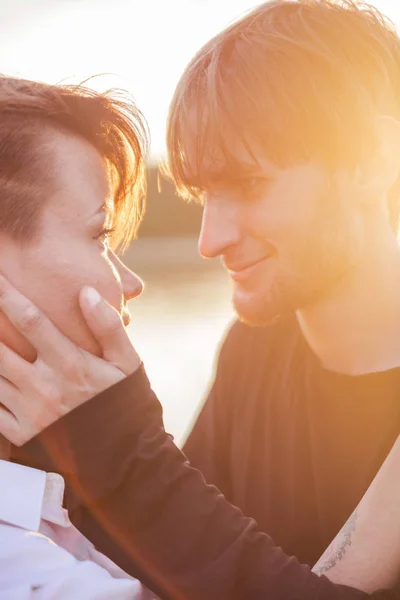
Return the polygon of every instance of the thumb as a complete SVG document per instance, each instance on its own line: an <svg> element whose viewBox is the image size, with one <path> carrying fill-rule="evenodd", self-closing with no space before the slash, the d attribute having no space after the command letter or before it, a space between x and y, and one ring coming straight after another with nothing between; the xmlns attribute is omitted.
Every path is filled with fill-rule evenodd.
<svg viewBox="0 0 400 600"><path fill-rule="evenodd" d="M102 298L100 294L93 287L83 287L79 295L79 301L80 307L86 322L92 334L99 344L102 351L103 359L111 363L121 370L125 375L129 375L139 368L141 361L128 336L120 316L118 312Z"/></svg>

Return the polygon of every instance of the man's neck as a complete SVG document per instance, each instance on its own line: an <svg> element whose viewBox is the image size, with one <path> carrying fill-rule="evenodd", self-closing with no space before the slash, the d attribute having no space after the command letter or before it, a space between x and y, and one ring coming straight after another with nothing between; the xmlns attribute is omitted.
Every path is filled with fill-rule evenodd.
<svg viewBox="0 0 400 600"><path fill-rule="evenodd" d="M386 370L400 366L400 251L397 246L379 255L372 255L346 280L337 285L330 295L314 305L298 312L297 316L300 327L306 340L313 351L319 358L325 368L342 373L356 375Z"/></svg>
<svg viewBox="0 0 400 600"><path fill-rule="evenodd" d="M11 452L11 447L10 442L0 435L0 459L5 460L9 460Z"/></svg>

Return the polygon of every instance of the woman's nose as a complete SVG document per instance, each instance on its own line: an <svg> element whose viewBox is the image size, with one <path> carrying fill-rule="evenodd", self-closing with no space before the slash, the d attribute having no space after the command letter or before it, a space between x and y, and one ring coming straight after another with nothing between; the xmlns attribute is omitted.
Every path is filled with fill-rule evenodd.
<svg viewBox="0 0 400 600"><path fill-rule="evenodd" d="M142 281L137 274L130 270L114 253L110 253L112 262L117 270L120 277L124 298L126 302L133 299L137 297L142 293L144 285Z"/></svg>

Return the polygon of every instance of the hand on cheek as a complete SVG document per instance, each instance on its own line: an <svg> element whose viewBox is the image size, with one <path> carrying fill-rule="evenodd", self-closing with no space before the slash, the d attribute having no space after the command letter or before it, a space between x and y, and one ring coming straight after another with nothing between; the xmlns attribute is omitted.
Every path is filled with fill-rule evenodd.
<svg viewBox="0 0 400 600"><path fill-rule="evenodd" d="M32 363L37 359L37 353L34 347L10 321L4 313L0 311L0 342L4 344L25 360Z"/></svg>
<svg viewBox="0 0 400 600"><path fill-rule="evenodd" d="M91 333L102 349L102 359L84 350L63 334L44 313L0 276L0 307L9 319L8 323L3 314L3 326L12 333L11 323L37 349L37 358L30 364L6 345L0 342L0 434L17 446L22 445L56 420L140 368L141 362L127 335L120 314L93 289L85 287L80 294L79 300L83 316Z"/></svg>

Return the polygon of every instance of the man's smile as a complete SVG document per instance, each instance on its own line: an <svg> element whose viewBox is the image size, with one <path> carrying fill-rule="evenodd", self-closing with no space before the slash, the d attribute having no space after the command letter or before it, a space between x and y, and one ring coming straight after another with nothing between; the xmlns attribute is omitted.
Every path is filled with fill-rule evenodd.
<svg viewBox="0 0 400 600"><path fill-rule="evenodd" d="M225 266L228 272L230 277L235 281L239 282L243 281L252 275L259 265L263 264L273 255L270 253L265 255L250 262L242 263L233 263L227 262L223 260Z"/></svg>

